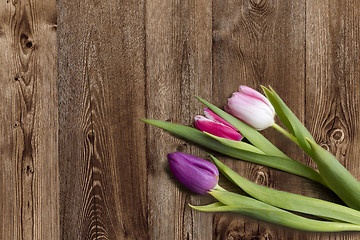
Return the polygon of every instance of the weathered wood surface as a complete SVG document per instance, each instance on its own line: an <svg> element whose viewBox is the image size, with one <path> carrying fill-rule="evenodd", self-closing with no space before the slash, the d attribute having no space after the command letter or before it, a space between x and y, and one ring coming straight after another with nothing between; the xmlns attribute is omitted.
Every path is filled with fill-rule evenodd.
<svg viewBox="0 0 360 240"><path fill-rule="evenodd" d="M11 0L0 2L0 90L0 159L1 163L0 192L0 207L1 211L0 224L0 239L59 239L60 233L59 202L58 137L58 106L57 83L56 5L54 0L28 0L20 1Z"/></svg>
<svg viewBox="0 0 360 240"><path fill-rule="evenodd" d="M192 0L180 1L142 0L102 1L94 0L76 1L54 0L2 0L0 4L0 98L0 159L2 164L0 182L0 239L262 239L332 239L355 240L360 238L360 233L305 233L261 222L235 214L197 212L188 207L189 203L196 205L212 202L211 196L196 196L178 184L169 172L166 156L167 152L182 151L206 158L204 150L175 138L160 130L142 123L139 118L155 118L190 125L194 116L202 112L203 106L192 98L197 94L221 107L241 83L260 90L259 85L271 85L312 132L316 140L336 155L352 174L360 180L360 112L360 1L283 1L247 0L220 1ZM219 156L226 163L247 178L267 186L286 191L337 201L336 197L315 183L272 169ZM269 128L263 133L288 154L306 164L315 166L301 151Z"/></svg>

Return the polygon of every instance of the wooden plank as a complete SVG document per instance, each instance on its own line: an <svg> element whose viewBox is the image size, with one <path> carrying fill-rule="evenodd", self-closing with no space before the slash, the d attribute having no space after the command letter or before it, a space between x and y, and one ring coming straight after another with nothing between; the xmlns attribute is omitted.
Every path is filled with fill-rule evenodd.
<svg viewBox="0 0 360 240"><path fill-rule="evenodd" d="M146 143L144 126L138 119L145 116L145 60L144 1L109 1L105 2L93 1L76 2L58 1L60 12L59 19L61 27L59 31L60 47L59 51L60 101L60 133L59 137L61 189L61 219L62 239L148 239L147 212L147 192Z"/></svg>
<svg viewBox="0 0 360 240"><path fill-rule="evenodd" d="M359 114L360 96L358 89L360 85L360 61L359 57L360 51L360 1L354 1L315 1L307 1L306 6L306 104L306 121L317 142L334 154L341 163L360 181L360 162L359 158L360 150L359 144L360 138L359 134L360 122ZM312 234L310 239L342 239L347 240L360 238L360 233L348 233L346 234Z"/></svg>
<svg viewBox="0 0 360 240"><path fill-rule="evenodd" d="M231 93L238 90L239 85L247 85L260 91L260 85L271 85L279 94L300 119L304 120L305 42L305 1L290 2L286 1L257 1L213 1L213 77L214 81L213 90L214 100L217 105L222 106L226 104L226 97L230 97ZM287 229L240 216L231 214L217 214L214 220L213 239L303 239L302 232ZM302 186L309 182L304 179L256 165L230 159L225 162L241 175L264 185L287 191L306 194ZM286 139L282 137L273 129L262 131L269 139L291 156L303 161L303 153Z"/></svg>
<svg viewBox="0 0 360 240"><path fill-rule="evenodd" d="M211 28L212 21L211 16L211 1L202 0L198 1L193 0L187 1L167 1L154 0L146 2L146 47L147 57L146 61L147 77L146 85L147 95L147 117L164 120L187 125L191 125L195 115L201 113L203 107L191 96L198 95L211 100L212 77L211 52L212 43ZM205 214L190 209L188 202L196 205L211 201L209 196L205 197L190 193L175 180L169 170L166 154L171 152L182 151L202 157L206 156L205 151L200 151L190 144L185 143L154 127L148 127L147 135L148 145L148 152L147 161L148 167L149 235L149 239L211 239L212 214Z"/></svg>
<svg viewBox="0 0 360 240"><path fill-rule="evenodd" d="M58 171L58 156L57 133L58 125L57 86L56 10L55 1L51 0L42 1L28 0L20 1L1 1L0 6L0 40L2 48L0 55L1 68L0 73L1 100L0 105L0 129L1 135L0 142L1 170L1 196L0 239L59 239L60 235L59 226L59 217L58 194L59 190Z"/></svg>

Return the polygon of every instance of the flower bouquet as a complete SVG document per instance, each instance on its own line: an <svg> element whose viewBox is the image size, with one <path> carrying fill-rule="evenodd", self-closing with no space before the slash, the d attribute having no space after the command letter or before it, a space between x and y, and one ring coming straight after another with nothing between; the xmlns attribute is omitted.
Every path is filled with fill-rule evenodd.
<svg viewBox="0 0 360 240"><path fill-rule="evenodd" d="M196 97L199 101L205 105L204 116L195 116L194 121L195 128L157 120L147 119L141 119L146 123L159 127L179 137L230 157L266 166L300 176L319 183L339 196L347 206L327 201L272 189L252 182L242 177L211 155L213 163L185 153L177 152L168 154L170 168L175 177L190 190L199 194L211 194L218 202L203 206L189 206L194 209L206 212L237 212L261 220L305 231L328 232L353 231L360 231L360 184L337 160L333 155L318 145L309 132L272 88L262 87L265 96L251 88L246 86L240 86L239 91L234 93L223 110L217 107L203 99ZM318 171L287 156L258 131L272 127L296 144L316 163ZM228 191L218 185L219 172L250 196L246 196ZM276 113L286 129L282 128L273 121ZM304 214L316 216L320 221L303 215ZM247 138L247 142L241 140Z"/></svg>

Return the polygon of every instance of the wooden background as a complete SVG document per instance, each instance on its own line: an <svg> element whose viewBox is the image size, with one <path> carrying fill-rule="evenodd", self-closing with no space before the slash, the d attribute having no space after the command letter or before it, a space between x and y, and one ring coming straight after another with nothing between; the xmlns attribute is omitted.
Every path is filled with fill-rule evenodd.
<svg viewBox="0 0 360 240"><path fill-rule="evenodd" d="M189 192L178 184L169 173L166 157L167 152L182 151L206 158L205 151L174 138L160 130L142 123L139 118L155 118L191 126L193 116L202 112L203 106L194 100L193 95L198 95L220 106L224 105L228 97L243 83L259 90L259 84L271 85L306 125L319 143L336 155L352 174L360 180L360 91L360 0L339 1L231 0L147 0L81 0L76 1L54 0L0 0L0 213L0 239L218 239L281 239L328 239L355 240L360 239L359 233L320 234L297 231L261 222L235 214L223 213L202 213L190 209L187 204L205 204L213 201L210 196L198 196ZM249 179L277 189L337 201L337 198L315 183L264 167L220 157L230 166ZM263 133L288 154L309 165L315 166L301 151L269 128Z"/></svg>

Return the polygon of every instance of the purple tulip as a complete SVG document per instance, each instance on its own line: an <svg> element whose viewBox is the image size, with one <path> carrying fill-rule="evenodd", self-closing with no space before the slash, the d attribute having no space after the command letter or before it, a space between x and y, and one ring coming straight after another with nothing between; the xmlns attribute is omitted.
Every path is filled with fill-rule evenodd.
<svg viewBox="0 0 360 240"><path fill-rule="evenodd" d="M243 85L239 87L239 92L234 92L231 98L228 99L228 104L224 107L225 111L234 116L238 118L244 122L258 130L262 130L267 128L273 125L274 121L275 111L272 105L266 97L252 88Z"/></svg>
<svg viewBox="0 0 360 240"><path fill-rule="evenodd" d="M175 177L184 185L189 189L194 192L200 194L206 194L209 190L214 189L217 185L219 177L219 172L215 165L210 162L205 160L185 153L180 152L176 152L167 155L169 162L170 168Z"/></svg>
<svg viewBox="0 0 360 240"><path fill-rule="evenodd" d="M226 121L217 115L209 109L205 108L204 110L204 114L206 117L198 115L194 117L195 127L201 131L209 133L219 137L225 138L237 141L240 141L242 138L241 134L230 124Z"/></svg>

